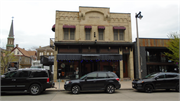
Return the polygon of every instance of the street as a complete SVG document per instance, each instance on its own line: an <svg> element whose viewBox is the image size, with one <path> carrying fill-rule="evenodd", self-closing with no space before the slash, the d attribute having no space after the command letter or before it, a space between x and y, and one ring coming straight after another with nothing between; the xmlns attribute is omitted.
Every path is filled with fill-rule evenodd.
<svg viewBox="0 0 180 101"><path fill-rule="evenodd" d="M82 92L79 94L75 95L68 91L55 89L47 89L45 92L39 95L35 96L29 94L19 93L10 93L2 94L1 97L1 101L180 101L180 93L173 91L174 90L170 91L161 90L155 91L152 93L139 92L133 89L124 89L116 90L116 92L112 94L109 94L101 91L99 92Z"/></svg>

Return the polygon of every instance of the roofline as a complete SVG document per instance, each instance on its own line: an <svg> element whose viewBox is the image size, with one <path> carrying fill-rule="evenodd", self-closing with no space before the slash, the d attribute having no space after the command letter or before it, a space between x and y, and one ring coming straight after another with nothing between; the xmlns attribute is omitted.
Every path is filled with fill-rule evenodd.
<svg viewBox="0 0 180 101"><path fill-rule="evenodd" d="M130 13L124 13L114 12L110 12L110 14L132 14Z"/></svg>
<svg viewBox="0 0 180 101"><path fill-rule="evenodd" d="M80 7L85 8L105 8L110 9L110 7L101 7L89 6L79 6L80 9Z"/></svg>
<svg viewBox="0 0 180 101"><path fill-rule="evenodd" d="M138 38L141 39L171 39L169 38ZM135 39L137 39L136 37Z"/></svg>
<svg viewBox="0 0 180 101"><path fill-rule="evenodd" d="M71 12L78 13L80 11L66 11L60 10L56 10L57 13L57 11L60 12Z"/></svg>
<svg viewBox="0 0 180 101"><path fill-rule="evenodd" d="M80 9L80 7L83 8L103 8L110 9L110 7L99 7L87 6L79 6ZM64 12L71 12L78 13L80 11L65 11L61 10L57 10L55 11ZM110 14L132 14L130 13L124 13L114 12L110 12Z"/></svg>

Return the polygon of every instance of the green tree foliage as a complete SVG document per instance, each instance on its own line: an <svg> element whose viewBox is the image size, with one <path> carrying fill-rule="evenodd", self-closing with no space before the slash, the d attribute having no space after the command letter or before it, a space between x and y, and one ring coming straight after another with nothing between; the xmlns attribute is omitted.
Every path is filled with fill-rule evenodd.
<svg viewBox="0 0 180 101"><path fill-rule="evenodd" d="M172 33L168 36L170 39L169 43L168 41L167 44L167 48L171 51L169 52L165 52L165 54L169 59L177 64L178 63L179 65L179 35L176 33Z"/></svg>
<svg viewBox="0 0 180 101"><path fill-rule="evenodd" d="M2 53L0 54L1 56L0 60L1 59L0 63L1 61L1 74L3 74L8 71L7 70L8 67L10 62L13 62L18 60L14 55L14 53L12 53L9 51L4 50L0 52Z"/></svg>

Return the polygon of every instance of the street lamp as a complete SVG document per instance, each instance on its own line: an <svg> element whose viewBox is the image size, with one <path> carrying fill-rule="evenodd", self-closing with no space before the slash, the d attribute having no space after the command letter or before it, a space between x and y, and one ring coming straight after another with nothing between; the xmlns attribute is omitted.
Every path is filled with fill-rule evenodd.
<svg viewBox="0 0 180 101"><path fill-rule="evenodd" d="M143 15L142 17L141 12L140 12L137 14L136 12L135 16L136 20L136 24L137 36L137 50L138 54L137 52L138 58L138 65L139 77L141 80L141 72L140 59L140 54L139 45L139 41L138 28L138 23L137 18L142 19Z"/></svg>

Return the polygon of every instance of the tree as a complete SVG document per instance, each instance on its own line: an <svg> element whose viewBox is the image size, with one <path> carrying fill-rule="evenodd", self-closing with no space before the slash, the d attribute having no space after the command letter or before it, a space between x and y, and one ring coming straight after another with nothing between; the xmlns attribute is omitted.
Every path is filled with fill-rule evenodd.
<svg viewBox="0 0 180 101"><path fill-rule="evenodd" d="M12 53L9 51L4 50L0 52L2 53L0 54L1 56L0 60L1 58L1 73L4 74L6 72L8 71L6 71L11 61L12 62L19 60L14 56L14 53Z"/></svg>
<svg viewBox="0 0 180 101"><path fill-rule="evenodd" d="M171 51L169 52L165 52L165 55L172 61L177 64L178 63L179 65L179 39L180 41L179 36L177 33L172 33L168 36L170 39L169 43L168 41L167 44L167 48Z"/></svg>

